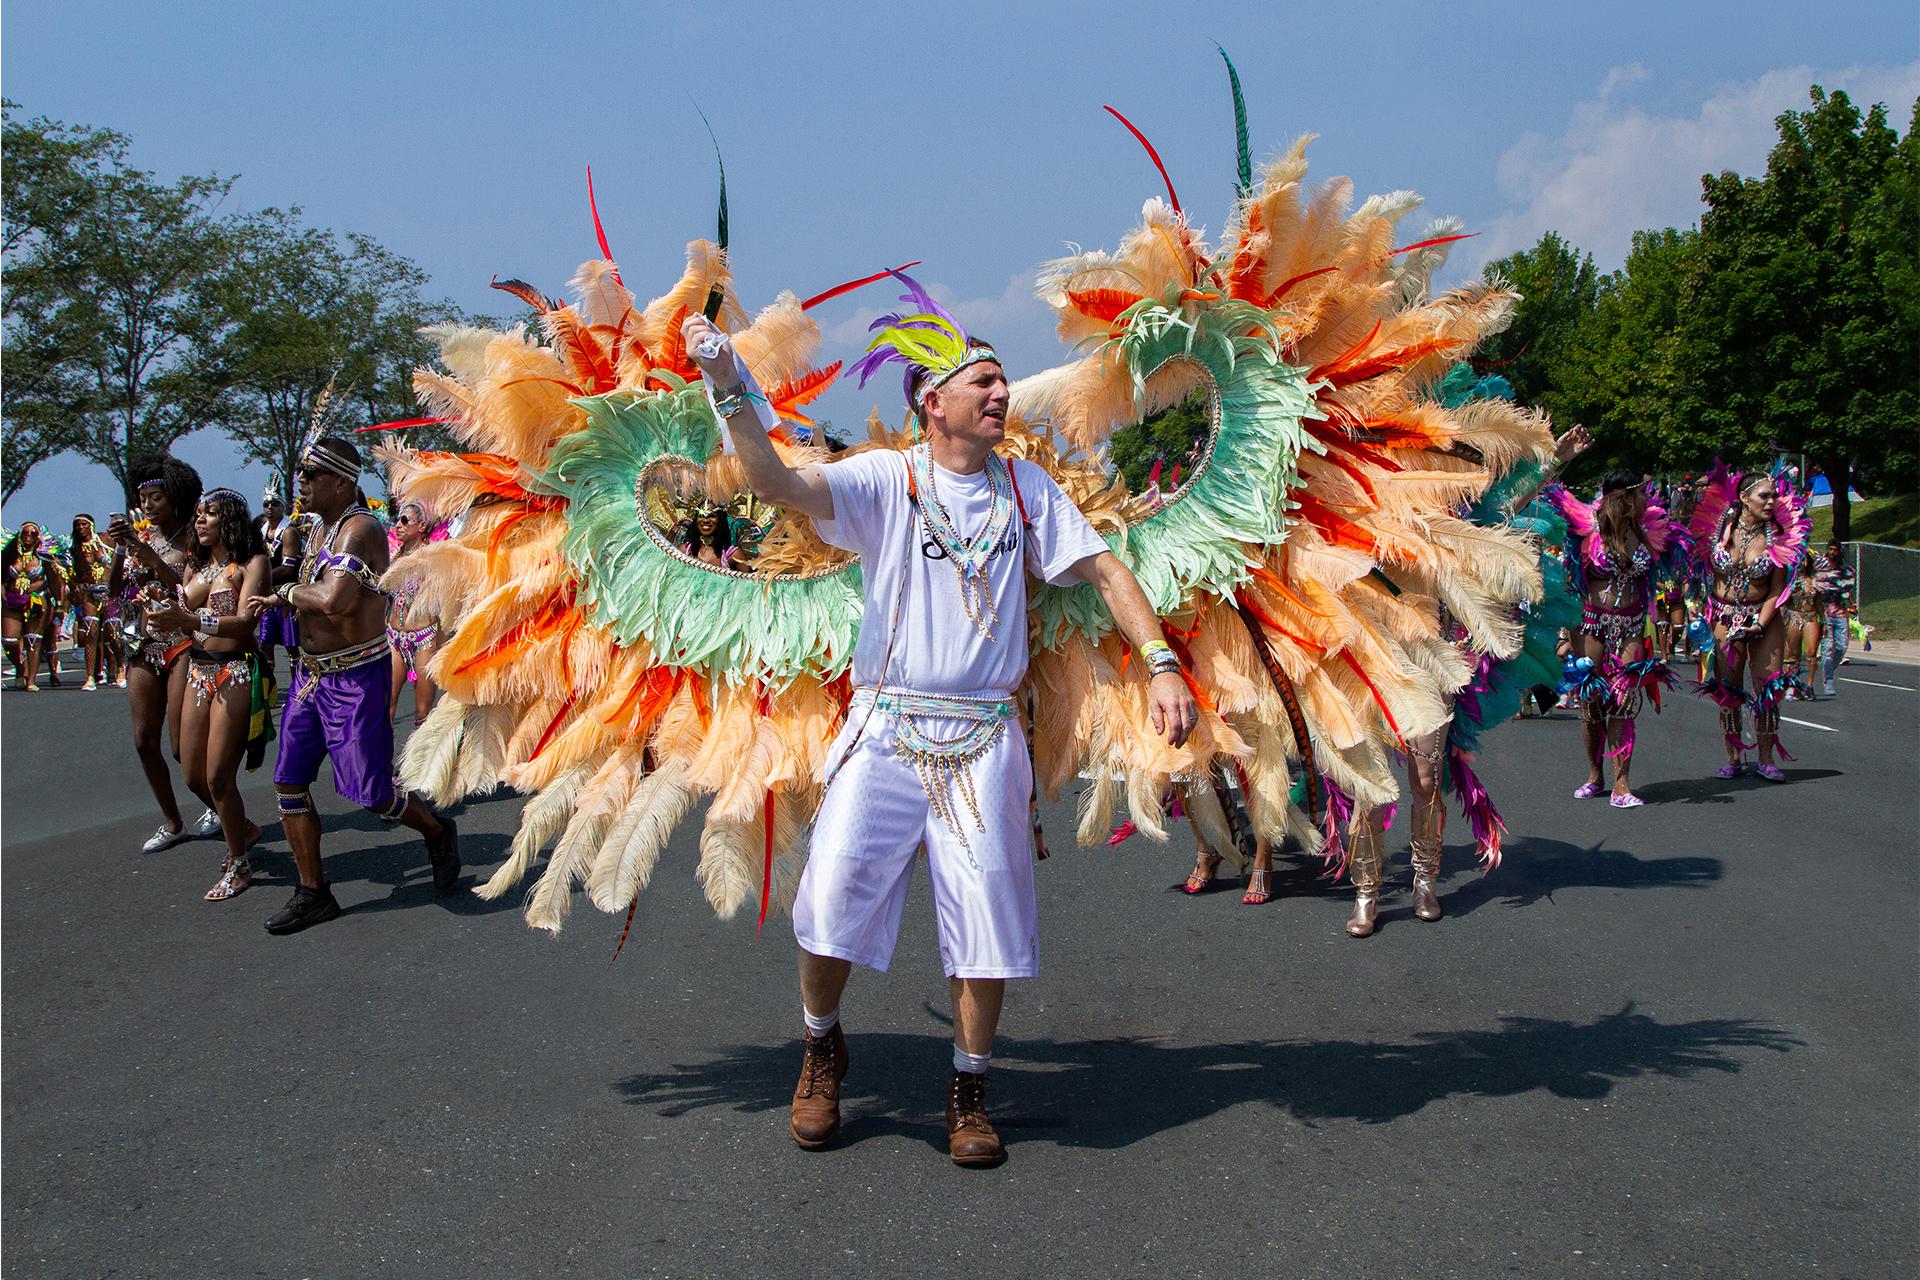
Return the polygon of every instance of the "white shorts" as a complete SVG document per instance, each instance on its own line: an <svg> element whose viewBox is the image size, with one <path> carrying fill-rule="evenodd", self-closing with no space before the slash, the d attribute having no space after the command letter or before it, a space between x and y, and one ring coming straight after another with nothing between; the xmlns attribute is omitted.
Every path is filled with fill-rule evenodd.
<svg viewBox="0 0 1920 1280"><path fill-rule="evenodd" d="M881 712L867 718L865 697L858 697L829 760L836 759L865 719L865 731L824 797L792 912L796 942L805 951L886 971L893 952L917 849L926 844L943 966L949 978L1031 978L1038 974L1037 909L1029 834L1030 760L1018 721L1009 722L992 747L970 767L984 831L974 826L964 801L955 793L954 806L968 826L966 845L933 813L916 769L896 754L894 720ZM943 740L964 730L965 722L917 717L926 732Z"/></svg>

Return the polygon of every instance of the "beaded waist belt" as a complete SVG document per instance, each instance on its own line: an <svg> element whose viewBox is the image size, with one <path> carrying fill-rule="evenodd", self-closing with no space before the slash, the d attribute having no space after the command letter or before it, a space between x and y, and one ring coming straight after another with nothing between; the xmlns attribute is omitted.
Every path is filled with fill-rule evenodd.
<svg viewBox="0 0 1920 1280"><path fill-rule="evenodd" d="M389 640L384 631L368 641L326 653L303 652L299 664L315 677L341 673L387 657L390 652Z"/></svg>
<svg viewBox="0 0 1920 1280"><path fill-rule="evenodd" d="M994 746L1015 714L1012 698L984 698L863 689L858 692L872 697L874 709L895 720L897 755L913 765L933 810L956 836L968 848L967 834L953 799L957 792L976 828L985 831L970 773L971 765ZM934 738L916 721L922 717L963 721L966 727L952 738Z"/></svg>

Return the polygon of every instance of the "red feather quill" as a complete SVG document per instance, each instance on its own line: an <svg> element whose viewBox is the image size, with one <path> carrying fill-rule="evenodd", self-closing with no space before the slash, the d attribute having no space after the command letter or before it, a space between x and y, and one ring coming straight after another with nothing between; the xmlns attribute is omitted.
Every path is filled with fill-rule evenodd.
<svg viewBox="0 0 1920 1280"><path fill-rule="evenodd" d="M1159 154L1153 145L1140 130L1119 111L1109 105L1103 108L1123 124L1141 144L1158 170L1165 184L1171 205L1176 214L1182 213L1182 209L1169 174Z"/></svg>

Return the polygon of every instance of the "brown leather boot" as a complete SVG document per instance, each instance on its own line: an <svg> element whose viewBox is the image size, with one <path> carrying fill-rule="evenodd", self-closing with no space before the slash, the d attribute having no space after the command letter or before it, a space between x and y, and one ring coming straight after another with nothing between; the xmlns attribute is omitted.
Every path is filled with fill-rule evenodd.
<svg viewBox="0 0 1920 1280"><path fill-rule="evenodd" d="M849 1059L846 1042L840 1026L836 1023L827 1034L819 1036L807 1033L804 1038L802 1071L792 1099L789 1130L796 1143L804 1149L817 1150L827 1147L837 1135L840 1127L839 1100L840 1084L846 1074Z"/></svg>
<svg viewBox="0 0 1920 1280"><path fill-rule="evenodd" d="M984 1098L987 1075L964 1072L956 1069L952 1073L946 1110L950 1156L952 1163L965 1167L989 1168L1000 1165L1007 1158L1004 1146L991 1125L985 1109Z"/></svg>

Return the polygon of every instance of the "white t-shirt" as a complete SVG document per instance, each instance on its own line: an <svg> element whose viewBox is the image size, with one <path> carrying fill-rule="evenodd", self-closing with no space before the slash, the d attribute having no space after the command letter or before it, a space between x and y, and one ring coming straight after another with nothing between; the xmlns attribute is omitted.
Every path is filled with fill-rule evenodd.
<svg viewBox="0 0 1920 1280"><path fill-rule="evenodd" d="M1018 687L1029 663L1026 570L1053 584L1077 581L1072 565L1109 548L1045 471L1023 460L1011 463L1026 522L1016 512L1011 530L986 571L999 620L989 642L967 616L953 562L924 553L934 545L909 497L906 458L898 451L874 450L825 465L836 518L813 522L823 540L861 556L864 587L863 619L853 663L854 684L872 687L884 682L888 688L953 695L1006 696ZM939 497L961 535L969 538L984 527L990 512L991 492L985 469L967 477L935 465L932 469ZM908 576L890 661L886 653L903 571ZM1011 554L1022 543L1024 555Z"/></svg>

